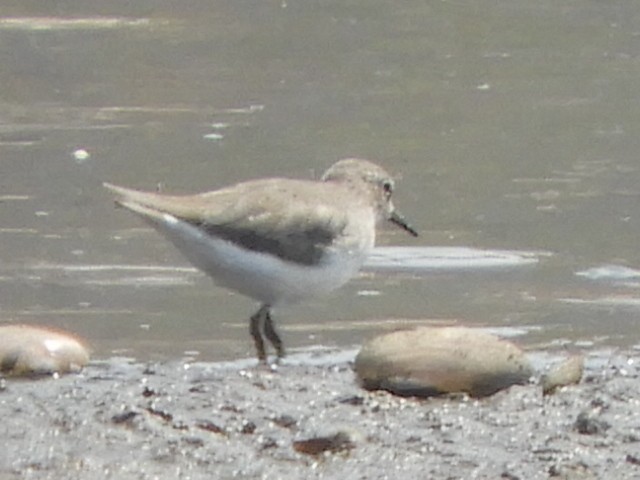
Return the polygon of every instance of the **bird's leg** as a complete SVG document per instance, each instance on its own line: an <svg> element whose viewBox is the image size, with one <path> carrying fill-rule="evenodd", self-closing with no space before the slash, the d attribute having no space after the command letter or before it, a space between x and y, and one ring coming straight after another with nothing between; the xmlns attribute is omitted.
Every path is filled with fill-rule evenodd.
<svg viewBox="0 0 640 480"><path fill-rule="evenodd" d="M267 361L264 342L261 331L265 322L265 315L268 319L269 306L263 305L254 315L250 317L250 333L253 338L257 352L258 360L266 365Z"/></svg>
<svg viewBox="0 0 640 480"><path fill-rule="evenodd" d="M264 325L264 331L265 335L274 347L276 351L277 355L277 361L281 360L285 355L285 351L282 340L276 330L271 316L271 312L269 308L266 311L266 315Z"/></svg>

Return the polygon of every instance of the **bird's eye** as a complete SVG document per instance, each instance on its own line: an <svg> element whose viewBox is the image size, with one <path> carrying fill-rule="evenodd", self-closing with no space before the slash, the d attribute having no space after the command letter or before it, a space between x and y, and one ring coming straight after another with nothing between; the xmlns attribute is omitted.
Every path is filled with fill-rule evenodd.
<svg viewBox="0 0 640 480"><path fill-rule="evenodd" d="M389 181L385 181L382 185L383 190L386 196L389 197L390 197L393 191L393 183Z"/></svg>

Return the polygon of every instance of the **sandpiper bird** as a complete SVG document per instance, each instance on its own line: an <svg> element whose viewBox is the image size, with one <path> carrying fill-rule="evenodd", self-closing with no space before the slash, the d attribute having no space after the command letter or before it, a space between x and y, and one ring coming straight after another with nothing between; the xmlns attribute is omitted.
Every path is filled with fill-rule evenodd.
<svg viewBox="0 0 640 480"><path fill-rule="evenodd" d="M284 356L284 346L274 326L271 314L272 307L302 300L340 287L356 274L375 242L375 226L381 220L388 220L415 236L419 235L394 208L391 198L395 182L386 171L370 161L359 159L346 159L337 162L326 171L320 181L273 178L248 181L206 193L179 196L133 190L105 183L105 187L117 195L116 203L137 214L170 240L192 264L205 272L221 285L260 301L261 307L250 319L250 329L260 361L266 363L265 336L275 348L278 360Z"/></svg>

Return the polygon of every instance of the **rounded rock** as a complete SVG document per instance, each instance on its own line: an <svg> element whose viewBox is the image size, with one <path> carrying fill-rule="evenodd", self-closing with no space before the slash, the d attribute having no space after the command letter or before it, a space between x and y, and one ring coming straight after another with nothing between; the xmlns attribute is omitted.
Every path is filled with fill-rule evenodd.
<svg viewBox="0 0 640 480"><path fill-rule="evenodd" d="M399 331L379 336L367 342L356 357L355 369L363 387L369 390L386 390L402 396L430 396L448 393L466 393L474 397L487 396L515 384L526 384L533 374L533 369L521 349L512 343L488 333L464 327L421 327L413 330Z"/></svg>
<svg viewBox="0 0 640 480"><path fill-rule="evenodd" d="M43 327L24 325L0 325L0 373L12 376L34 376L58 373L60 374L80 371L89 362L89 352L82 342L70 334Z"/></svg>
<svg viewBox="0 0 640 480"><path fill-rule="evenodd" d="M561 387L579 383L583 375L584 367L584 355L576 354L565 359L557 364L552 366L548 372L541 377L541 384L545 395L551 394L557 389Z"/></svg>

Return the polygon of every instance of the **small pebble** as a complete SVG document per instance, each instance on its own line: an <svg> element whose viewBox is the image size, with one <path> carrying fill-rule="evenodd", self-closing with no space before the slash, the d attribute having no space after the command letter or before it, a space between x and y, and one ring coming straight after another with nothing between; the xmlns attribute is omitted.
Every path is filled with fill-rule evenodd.
<svg viewBox="0 0 640 480"><path fill-rule="evenodd" d="M303 440L293 441L293 449L299 453L315 456L327 452L333 453L348 450L355 448L355 444L351 434L345 431L340 431L333 435L315 437Z"/></svg>
<svg viewBox="0 0 640 480"><path fill-rule="evenodd" d="M550 394L560 387L579 383L583 375L584 365L584 356L579 355L574 355L555 365L546 374L541 377L541 383L544 395Z"/></svg>
<svg viewBox="0 0 640 480"><path fill-rule="evenodd" d="M576 431L581 434L590 435L603 433L605 431L610 428L609 423L600 418L602 409L598 407L582 411L578 416L574 425Z"/></svg>
<svg viewBox="0 0 640 480"><path fill-rule="evenodd" d="M73 152L73 156L75 160L79 163L80 163L90 158L90 155L88 151L83 149L78 149Z"/></svg>

